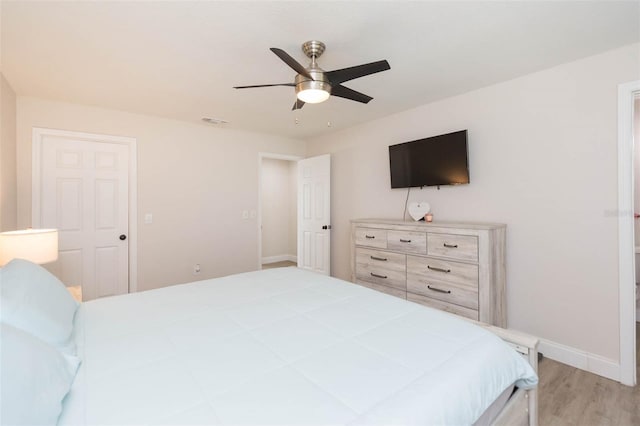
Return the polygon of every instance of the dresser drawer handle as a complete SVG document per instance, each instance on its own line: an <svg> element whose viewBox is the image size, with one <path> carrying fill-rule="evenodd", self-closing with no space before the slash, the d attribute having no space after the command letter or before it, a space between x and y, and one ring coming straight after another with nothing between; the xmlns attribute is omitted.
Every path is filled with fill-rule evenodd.
<svg viewBox="0 0 640 426"><path fill-rule="evenodd" d="M383 258L374 256L370 256L371 259L374 260L381 261L385 261L389 260L387 258Z"/></svg>
<svg viewBox="0 0 640 426"><path fill-rule="evenodd" d="M443 246L447 248L458 248L458 246L456 243L455 245L444 243Z"/></svg>
<svg viewBox="0 0 640 426"><path fill-rule="evenodd" d="M376 274L372 272L371 271L371 276L384 279L387 279L387 276L383 275Z"/></svg>
<svg viewBox="0 0 640 426"><path fill-rule="evenodd" d="M430 286L432 285L427 285L427 288L430 290L441 293L449 294L452 292L449 290L444 290L437 288Z"/></svg>
<svg viewBox="0 0 640 426"><path fill-rule="evenodd" d="M409 240L404 239L400 239L400 242L405 243L411 243L411 242L410 238Z"/></svg>
<svg viewBox="0 0 640 426"><path fill-rule="evenodd" d="M429 265L427 265L427 268L431 270L445 273L449 273L452 271L449 269L445 269L436 267L432 267Z"/></svg>
<svg viewBox="0 0 640 426"><path fill-rule="evenodd" d="M366 235L364 236L368 239L375 239L375 236Z"/></svg>

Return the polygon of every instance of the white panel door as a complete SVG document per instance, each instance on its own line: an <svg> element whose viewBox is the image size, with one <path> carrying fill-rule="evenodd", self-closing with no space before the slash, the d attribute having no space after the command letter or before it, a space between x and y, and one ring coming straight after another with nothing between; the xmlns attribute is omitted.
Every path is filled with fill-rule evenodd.
<svg viewBox="0 0 640 426"><path fill-rule="evenodd" d="M298 267L329 275L330 271L330 231L331 227L330 216L330 155L328 154L298 161Z"/></svg>
<svg viewBox="0 0 640 426"><path fill-rule="evenodd" d="M40 226L44 228L57 228L59 232L59 261L50 269L68 286L81 286L83 301L129 292L128 266L128 190L129 148L122 144L98 142L77 138L54 136L43 136L41 147L40 176Z"/></svg>

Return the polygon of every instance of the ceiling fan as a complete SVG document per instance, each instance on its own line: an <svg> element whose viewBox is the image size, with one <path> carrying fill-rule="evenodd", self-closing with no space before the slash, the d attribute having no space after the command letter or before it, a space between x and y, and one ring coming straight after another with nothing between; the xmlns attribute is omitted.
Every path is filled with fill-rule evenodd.
<svg viewBox="0 0 640 426"><path fill-rule="evenodd" d="M233 88L239 89L281 86L295 87L297 99L293 106L292 110L301 109L305 103L317 103L324 102L331 95L367 104L374 98L342 85L343 82L390 69L389 63L384 60L332 71L325 71L318 66L317 60L325 50L325 44L319 41L311 40L302 44L302 50L311 60L310 65L306 68L280 48L269 49L297 73L293 83L266 84L262 85L238 86Z"/></svg>

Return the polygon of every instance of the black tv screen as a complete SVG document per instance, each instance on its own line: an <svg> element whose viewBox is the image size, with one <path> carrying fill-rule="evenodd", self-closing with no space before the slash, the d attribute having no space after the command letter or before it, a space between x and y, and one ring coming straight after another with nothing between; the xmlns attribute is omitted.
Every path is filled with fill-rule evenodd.
<svg viewBox="0 0 640 426"><path fill-rule="evenodd" d="M467 129L456 132L389 146L389 152L391 183L391 188L400 188L430 186L465 184L469 183L467 136Z"/></svg>

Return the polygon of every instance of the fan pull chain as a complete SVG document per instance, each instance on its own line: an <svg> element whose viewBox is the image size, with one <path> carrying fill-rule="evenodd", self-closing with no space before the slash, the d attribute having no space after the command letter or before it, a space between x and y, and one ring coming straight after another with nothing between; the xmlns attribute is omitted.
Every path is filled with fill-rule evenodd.
<svg viewBox="0 0 640 426"><path fill-rule="evenodd" d="M293 110L294 114L294 121L295 125L299 125L300 124L299 115L299 108L298 110L297 108ZM294 95L295 102L294 105L297 105L298 100L297 95Z"/></svg>

